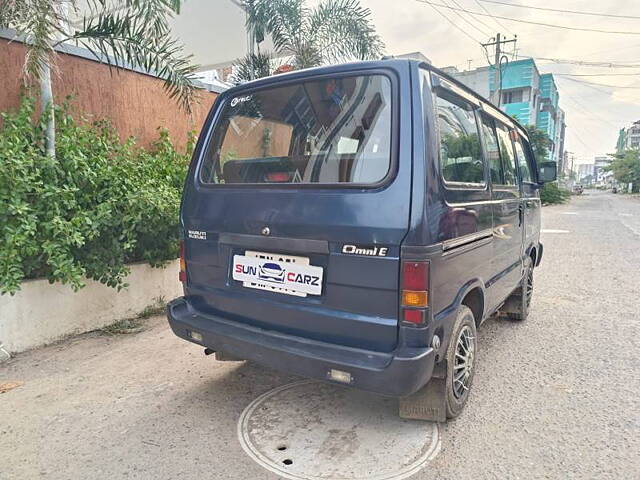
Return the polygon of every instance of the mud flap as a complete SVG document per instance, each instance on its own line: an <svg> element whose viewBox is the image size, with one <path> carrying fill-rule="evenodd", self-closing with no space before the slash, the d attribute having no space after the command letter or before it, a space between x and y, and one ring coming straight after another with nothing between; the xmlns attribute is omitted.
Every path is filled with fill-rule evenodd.
<svg viewBox="0 0 640 480"><path fill-rule="evenodd" d="M520 313L521 309L521 288L519 288L511 294L504 303L499 309L497 313L497 317L508 317L509 315L516 314Z"/></svg>
<svg viewBox="0 0 640 480"><path fill-rule="evenodd" d="M423 420L441 422L445 422L447 418L446 409L446 360L443 360L438 366L439 373L434 372L434 375L424 387L414 394L399 399L399 415L401 418Z"/></svg>
<svg viewBox="0 0 640 480"><path fill-rule="evenodd" d="M521 319L526 318L526 311L523 318L523 288L521 285L511 293L502 306L497 310L496 315L498 318L515 319Z"/></svg>

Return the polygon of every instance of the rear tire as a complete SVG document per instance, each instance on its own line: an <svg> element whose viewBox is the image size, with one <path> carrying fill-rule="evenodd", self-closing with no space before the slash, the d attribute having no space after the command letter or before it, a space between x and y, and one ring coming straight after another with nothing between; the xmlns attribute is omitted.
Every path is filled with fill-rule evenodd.
<svg viewBox="0 0 640 480"><path fill-rule="evenodd" d="M446 405L446 418L455 418L460 414L467 402L475 371L475 358L477 350L477 342L475 318L471 310L465 305L461 305L458 310L451 337L447 350Z"/></svg>
<svg viewBox="0 0 640 480"><path fill-rule="evenodd" d="M402 418L442 422L449 418L455 418L460 414L468 399L470 389L474 374L474 362L477 349L475 318L470 308L465 305L461 305L458 310L444 361L446 372L442 372L436 377L432 377L426 385L412 395L400 399L400 406L399 413Z"/></svg>

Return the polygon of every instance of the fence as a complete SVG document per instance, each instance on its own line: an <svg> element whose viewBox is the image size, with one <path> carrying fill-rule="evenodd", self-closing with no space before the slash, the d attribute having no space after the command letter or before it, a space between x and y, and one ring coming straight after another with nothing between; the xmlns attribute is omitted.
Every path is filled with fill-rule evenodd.
<svg viewBox="0 0 640 480"><path fill-rule="evenodd" d="M185 146L189 132L193 130L199 131L209 110L219 91L202 90L199 104L195 105L191 116L182 111L174 100L169 98L163 88L163 81L155 76L132 68L110 68L106 63L102 63L87 50L72 46L63 46L57 50L56 67L53 77L54 98L58 104L68 96L72 96L72 103L78 113L90 119L110 119L122 139L132 136L136 137L141 145L147 146L158 137L157 128L167 128L176 147L181 150ZM8 30L0 30L0 112L17 108L23 86L23 69L26 47L20 40L15 39L15 32Z"/></svg>

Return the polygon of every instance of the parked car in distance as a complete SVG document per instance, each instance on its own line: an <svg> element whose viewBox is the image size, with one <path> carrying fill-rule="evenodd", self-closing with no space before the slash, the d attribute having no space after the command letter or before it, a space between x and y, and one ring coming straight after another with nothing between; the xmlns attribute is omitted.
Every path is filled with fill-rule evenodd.
<svg viewBox="0 0 640 480"><path fill-rule="evenodd" d="M254 81L222 93L211 110L198 141L186 181L181 210L183 234L180 275L185 295L168 303L168 320L175 334L223 357L247 359L279 370L400 398L400 415L437 421L457 416L467 401L475 372L479 325L495 312L517 321L526 319L533 290L533 272L544 254L540 238L540 186L556 177L555 162L537 164L524 128L484 99L434 67L414 60L393 59L303 70Z"/></svg>
<svg viewBox="0 0 640 480"><path fill-rule="evenodd" d="M580 184L575 184L573 188L573 192L578 195L581 195L583 192L583 186Z"/></svg>

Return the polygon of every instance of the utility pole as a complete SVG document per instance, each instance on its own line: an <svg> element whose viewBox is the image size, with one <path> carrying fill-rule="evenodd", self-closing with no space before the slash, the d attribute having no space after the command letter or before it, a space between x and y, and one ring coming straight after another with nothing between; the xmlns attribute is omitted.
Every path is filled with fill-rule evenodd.
<svg viewBox="0 0 640 480"><path fill-rule="evenodd" d="M510 40L502 39L501 34L497 33L495 40L481 45L484 47L495 46L495 56L494 63L495 71L496 87L491 97L492 102L497 106L500 107L501 100L502 80L502 76L500 64L503 57L502 54L502 45L504 44L517 42L517 36Z"/></svg>

